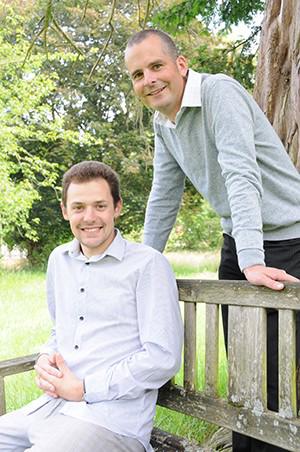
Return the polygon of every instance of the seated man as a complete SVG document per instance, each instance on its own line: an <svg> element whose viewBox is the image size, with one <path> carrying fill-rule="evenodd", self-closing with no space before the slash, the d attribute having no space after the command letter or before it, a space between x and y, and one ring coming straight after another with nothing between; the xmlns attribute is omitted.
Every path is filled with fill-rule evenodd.
<svg viewBox="0 0 300 452"><path fill-rule="evenodd" d="M76 164L64 174L61 208L64 218L69 221L71 230L75 238L72 242L57 247L50 255L47 274L47 294L49 311L54 325L50 339L43 348L35 366L38 386L45 394L25 407L0 418L0 451L62 452L119 451L130 452L151 451L150 439L158 389L177 372L180 366L182 341L182 326L176 282L167 260L158 252L146 245L129 243L113 225L122 208L118 176L111 168L100 162L90 161Z"/></svg>

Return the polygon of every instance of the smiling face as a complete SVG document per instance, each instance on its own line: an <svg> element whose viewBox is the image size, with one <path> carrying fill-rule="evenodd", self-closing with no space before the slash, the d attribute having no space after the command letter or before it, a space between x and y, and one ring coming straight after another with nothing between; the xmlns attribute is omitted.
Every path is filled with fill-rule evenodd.
<svg viewBox="0 0 300 452"><path fill-rule="evenodd" d="M80 183L71 182L68 188L67 194L66 205L62 204L61 207L64 218L69 221L71 230L73 234L79 241L84 255L88 257L101 254L107 249L114 239L115 235L114 226L115 220L120 214L122 204L119 200L115 206L109 185L106 180L100 178Z"/></svg>
<svg viewBox="0 0 300 452"><path fill-rule="evenodd" d="M182 56L175 57L168 52L167 47L158 36L151 34L139 43L133 45L126 50L125 57L125 62L131 77L135 94L140 98L144 105L160 112L166 116L173 122L180 108L185 86L185 79L188 69L186 59Z"/></svg>

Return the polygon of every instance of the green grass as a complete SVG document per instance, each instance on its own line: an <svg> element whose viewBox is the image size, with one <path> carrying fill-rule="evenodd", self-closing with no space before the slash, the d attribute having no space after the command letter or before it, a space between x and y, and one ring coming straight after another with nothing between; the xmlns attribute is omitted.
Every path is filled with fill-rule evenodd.
<svg viewBox="0 0 300 452"><path fill-rule="evenodd" d="M12 358L37 352L39 348L48 338L51 326L46 305L45 286L45 273L37 270L20 270L16 271L0 269L0 318L1 322L0 339L0 360ZM158 406L155 421L156 426L172 433L189 438L201 443L216 430L216 427L205 422L172 411ZM218 259L217 254L207 253L205 259L200 258L195 253L190 255L186 253L179 258L177 254L171 252L168 257L178 278L216 278L216 271ZM7 410L10 411L22 406L37 397L40 393L34 382L34 371L23 374L7 377L5 381L6 387L6 394ZM204 351L205 329L205 306L199 306L197 321L197 347L198 365L197 374L198 388L204 388ZM227 371L222 332L220 330L220 357L219 390L220 394L226 394ZM183 384L182 369L176 377L176 384Z"/></svg>

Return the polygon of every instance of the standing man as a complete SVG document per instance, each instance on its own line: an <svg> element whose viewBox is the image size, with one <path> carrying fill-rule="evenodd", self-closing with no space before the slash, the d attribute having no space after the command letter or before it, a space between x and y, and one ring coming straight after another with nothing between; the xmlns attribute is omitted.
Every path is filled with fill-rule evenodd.
<svg viewBox="0 0 300 452"><path fill-rule="evenodd" d="M35 366L38 386L45 394L24 408L0 417L0 451L65 452L109 451L116 452L133 452L152 451L149 441L152 428L158 389L178 371L180 366L182 341L182 326L175 278L167 261L160 253L145 245L129 243L113 225L122 208L118 177L110 167L100 162L90 161L74 165L64 176L61 208L64 218L69 221L74 240L58 247L50 255L47 274L47 291L49 311L54 324L50 340L42 350Z"/></svg>
<svg viewBox="0 0 300 452"><path fill-rule="evenodd" d="M185 177L189 178L199 192L205 197L220 216L224 234L224 240L219 271L219 279L246 279L251 283L268 287L275 290L282 290L285 281L296 282L300 276L300 177L289 158L279 138L263 113L253 99L237 81L225 75L199 74L188 68L186 58L179 54L173 41L166 33L152 29L139 32L129 40L125 54L125 62L131 77L135 93L145 105L155 110L154 122L155 140L154 177L146 213L144 235L145 243L159 250L163 251L177 215L183 193ZM277 355L278 317L276 312L268 312L268 407L274 410L278 409ZM233 451L278 451L282 449L234 433L233 438ZM297 339L297 366L300 362L300 338L298 334ZM225 338L227 334L227 310L223 314ZM300 323L298 318L297 326L299 331Z"/></svg>

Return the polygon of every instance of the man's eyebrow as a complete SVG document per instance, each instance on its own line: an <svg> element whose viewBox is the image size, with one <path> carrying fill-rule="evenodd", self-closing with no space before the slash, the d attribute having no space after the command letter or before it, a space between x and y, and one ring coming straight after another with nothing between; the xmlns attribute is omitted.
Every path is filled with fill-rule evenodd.
<svg viewBox="0 0 300 452"><path fill-rule="evenodd" d="M85 203L79 201L75 201L71 203L71 206L75 206L82 205Z"/></svg>
<svg viewBox="0 0 300 452"><path fill-rule="evenodd" d="M158 60L151 61L148 65L147 67L150 67L156 64L160 64L164 62L163 59L156 59ZM138 73L144 71L140 68L137 69L130 74L131 76L132 77Z"/></svg>

